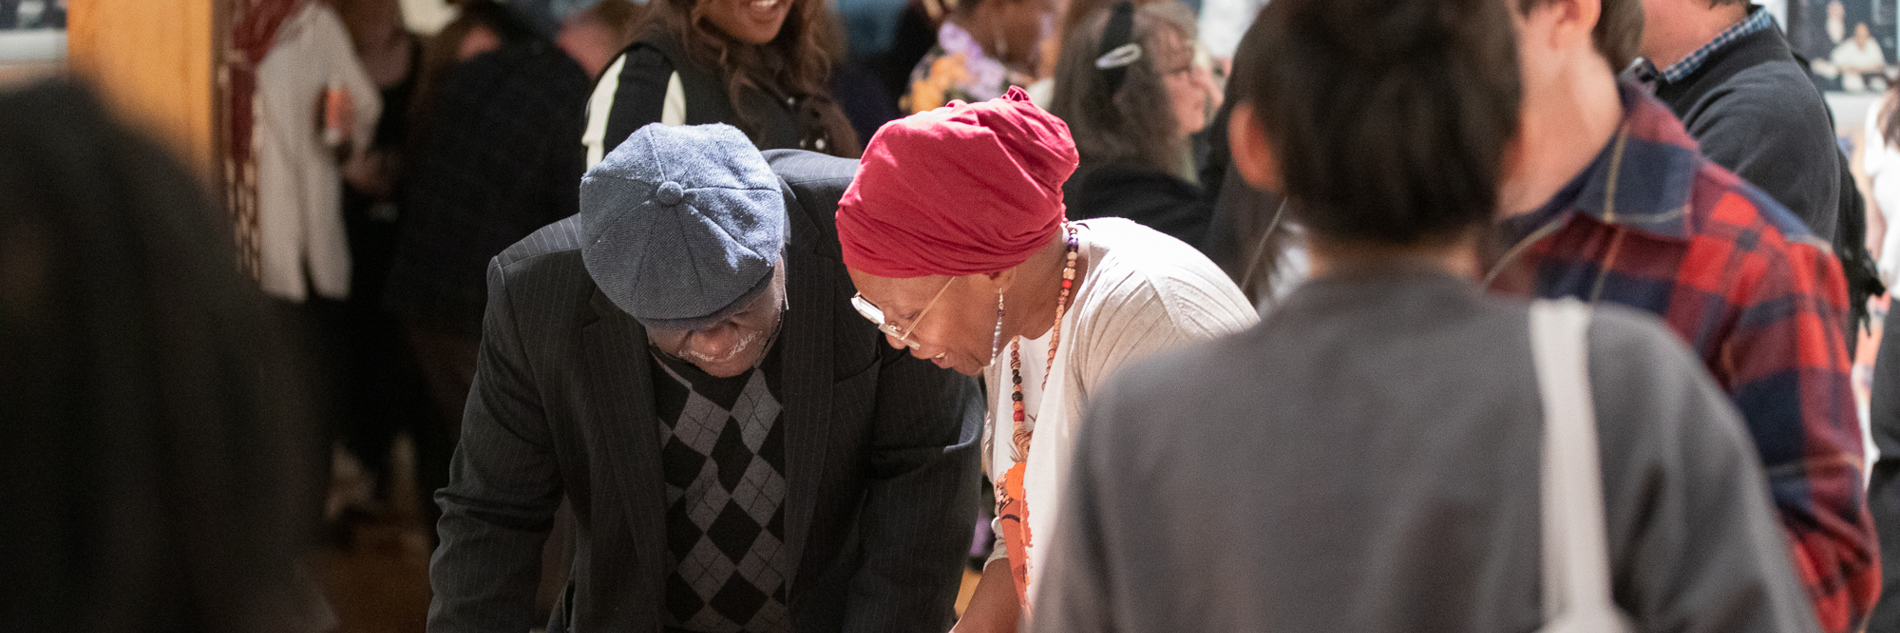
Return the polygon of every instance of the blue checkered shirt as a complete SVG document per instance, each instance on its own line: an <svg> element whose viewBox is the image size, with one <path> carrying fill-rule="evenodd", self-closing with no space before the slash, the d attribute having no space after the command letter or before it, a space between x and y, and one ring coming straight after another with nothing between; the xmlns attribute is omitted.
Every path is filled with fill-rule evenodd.
<svg viewBox="0 0 1900 633"><path fill-rule="evenodd" d="M1745 19L1723 31L1709 42L1675 63L1659 69L1648 59L1640 60L1635 74L1643 83L1652 85L1658 82L1671 83L1681 81L1700 67L1712 53L1738 39L1767 29L1778 28L1778 24L1772 14L1754 6Z"/></svg>

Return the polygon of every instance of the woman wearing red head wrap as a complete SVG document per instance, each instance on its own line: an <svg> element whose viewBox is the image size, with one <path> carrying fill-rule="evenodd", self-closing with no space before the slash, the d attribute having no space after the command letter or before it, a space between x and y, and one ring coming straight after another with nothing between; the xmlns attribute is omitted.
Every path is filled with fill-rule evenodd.
<svg viewBox="0 0 1900 633"><path fill-rule="evenodd" d="M956 103L886 124L868 144L857 177L840 202L837 220L844 260L860 293L853 304L884 331L891 345L909 347L912 354L966 374L983 376L992 399L984 449L986 468L997 489L1000 542L956 631L1011 631L1029 614L1028 600L1045 546L1037 536L1052 534L1062 482L1089 392L1122 365L1160 350L1242 329L1256 321L1254 311L1224 273L1192 247L1119 217L1065 223L1061 186L1076 168L1077 154L1066 123L1031 104L1019 88L1005 97L974 104Z"/></svg>

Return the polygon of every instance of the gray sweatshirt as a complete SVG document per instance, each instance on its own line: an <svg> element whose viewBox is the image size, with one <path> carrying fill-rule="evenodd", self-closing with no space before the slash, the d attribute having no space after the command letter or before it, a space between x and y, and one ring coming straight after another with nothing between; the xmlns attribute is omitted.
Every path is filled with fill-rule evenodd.
<svg viewBox="0 0 1900 633"><path fill-rule="evenodd" d="M1351 631L1534 631L1541 624L1539 459L1542 425L1525 303L1481 296L1468 282L1441 275L1403 273L1354 280L1320 279L1306 284L1260 326L1240 334L1157 356L1117 375L1089 408L1044 583L1035 589L1034 631ZM1647 316L1614 306L1598 306L1589 329L1590 371L1597 416L1615 600L1643 631L1817 631L1816 619L1791 567L1789 550L1773 519L1766 481L1737 412L1681 343Z"/></svg>

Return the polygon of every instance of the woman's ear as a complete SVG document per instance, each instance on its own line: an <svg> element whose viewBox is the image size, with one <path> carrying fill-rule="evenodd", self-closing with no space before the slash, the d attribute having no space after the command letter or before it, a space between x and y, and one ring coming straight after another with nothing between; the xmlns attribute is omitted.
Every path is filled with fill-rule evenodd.
<svg viewBox="0 0 1900 633"><path fill-rule="evenodd" d="M1017 278L1017 270L1020 266L1000 271L983 274L982 276L988 279L994 291L1006 292L1012 287L1014 282Z"/></svg>
<svg viewBox="0 0 1900 633"><path fill-rule="evenodd" d="M1230 115L1228 131L1228 141L1234 166L1243 179L1256 188L1272 192L1281 192L1283 187L1280 165L1268 142L1264 127L1259 120L1251 103L1242 102L1235 105Z"/></svg>

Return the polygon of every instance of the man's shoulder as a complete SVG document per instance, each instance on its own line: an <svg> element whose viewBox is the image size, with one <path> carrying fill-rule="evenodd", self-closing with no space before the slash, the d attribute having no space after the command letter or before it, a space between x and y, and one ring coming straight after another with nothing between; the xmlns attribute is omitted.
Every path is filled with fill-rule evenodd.
<svg viewBox="0 0 1900 633"><path fill-rule="evenodd" d="M1738 70L1719 85L1740 93L1770 99L1824 106L1823 97L1798 61L1791 58L1767 60Z"/></svg>
<svg viewBox="0 0 1900 633"><path fill-rule="evenodd" d="M1831 129L1832 122L1824 99L1808 78L1802 67L1792 60L1781 60L1761 63L1739 70L1711 88L1695 107L1700 111L1696 119L1728 117L1765 123L1792 124L1798 129ZM1832 134L1820 134L1816 138L1831 139Z"/></svg>
<svg viewBox="0 0 1900 633"><path fill-rule="evenodd" d="M790 190L797 204L786 210L793 227L791 240L804 243L817 252L840 258L835 218L840 200L855 176L859 161L802 150L779 149L762 152L769 165ZM813 231L799 230L809 225Z"/></svg>
<svg viewBox="0 0 1900 633"><path fill-rule="evenodd" d="M788 149L776 149L762 152L774 172L796 190L827 190L836 189L840 196L855 175L859 161L855 159L837 157L809 151Z"/></svg>
<svg viewBox="0 0 1900 633"><path fill-rule="evenodd" d="M1692 231L1692 239L1723 239L1735 242L1731 247L1768 252L1779 252L1802 248L1814 248L1831 255L1831 246L1812 232L1793 212L1760 189L1729 170L1703 157L1694 177L1689 203L1685 208Z"/></svg>
<svg viewBox="0 0 1900 633"><path fill-rule="evenodd" d="M1828 112L1823 97L1779 33L1770 30L1743 37L1711 56L1704 66L1679 83L1660 87L1657 94L1693 128L1703 120L1728 117L1749 118L1801 123L1809 126L1829 124Z"/></svg>
<svg viewBox="0 0 1900 633"><path fill-rule="evenodd" d="M1815 235L1792 212L1749 183L1710 162L1697 174L1694 193L1686 209L1690 230L1685 248L1677 264L1676 281L1705 292L1692 294L1725 306L1724 311L1752 310L1798 294L1830 304L1845 304L1844 276L1830 244ZM1680 326L1672 311L1666 320Z"/></svg>
<svg viewBox="0 0 1900 633"><path fill-rule="evenodd" d="M512 245L495 257L495 264L505 272L525 264L551 255L570 254L577 257L583 241L579 216L575 215L545 226Z"/></svg>

